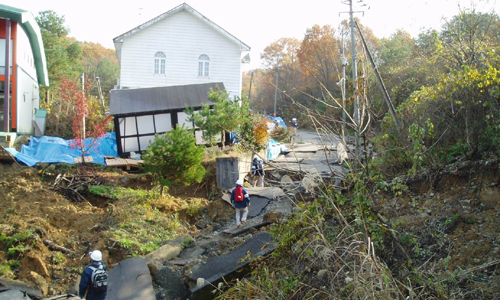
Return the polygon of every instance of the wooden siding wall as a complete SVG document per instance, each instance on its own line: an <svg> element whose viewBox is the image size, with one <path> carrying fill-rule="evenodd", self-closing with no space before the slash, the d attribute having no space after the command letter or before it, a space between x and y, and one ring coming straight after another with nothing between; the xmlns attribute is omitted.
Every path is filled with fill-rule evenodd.
<svg viewBox="0 0 500 300"><path fill-rule="evenodd" d="M206 24L186 11L180 11L125 39L121 51L121 67L120 84L121 88L130 88L164 86L191 84L211 82L223 82L231 96L241 95L241 52L239 46L234 43ZM201 54L207 54L210 59L210 77L198 77L198 59ZM154 74L154 56L159 50L166 54L166 74Z"/></svg>

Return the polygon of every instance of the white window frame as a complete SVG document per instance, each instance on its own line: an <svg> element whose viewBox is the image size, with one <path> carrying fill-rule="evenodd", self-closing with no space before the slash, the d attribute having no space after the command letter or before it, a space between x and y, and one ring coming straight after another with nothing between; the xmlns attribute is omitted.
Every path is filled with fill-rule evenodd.
<svg viewBox="0 0 500 300"><path fill-rule="evenodd" d="M166 71L166 56L164 52L159 51L155 53L154 60L154 74L164 75Z"/></svg>
<svg viewBox="0 0 500 300"><path fill-rule="evenodd" d="M198 63L198 77L209 77L210 75L209 69L210 65L210 60L208 55L204 54L203 54L199 56Z"/></svg>

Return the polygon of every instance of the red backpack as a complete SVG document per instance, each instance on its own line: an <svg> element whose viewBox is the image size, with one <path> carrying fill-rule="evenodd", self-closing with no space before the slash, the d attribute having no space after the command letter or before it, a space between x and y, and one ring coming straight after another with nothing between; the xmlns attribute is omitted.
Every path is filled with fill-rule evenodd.
<svg viewBox="0 0 500 300"><path fill-rule="evenodd" d="M244 198L243 189L243 187L239 186L237 186L235 190L235 194L234 196L235 202L242 202Z"/></svg>

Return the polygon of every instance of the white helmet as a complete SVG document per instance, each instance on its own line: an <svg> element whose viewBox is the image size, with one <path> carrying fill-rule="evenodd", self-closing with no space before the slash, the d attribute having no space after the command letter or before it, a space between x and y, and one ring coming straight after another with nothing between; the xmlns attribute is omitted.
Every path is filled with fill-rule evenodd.
<svg viewBox="0 0 500 300"><path fill-rule="evenodd" d="M296 118L292 118L293 122L294 121L298 120Z"/></svg>
<svg viewBox="0 0 500 300"><path fill-rule="evenodd" d="M236 184L242 186L243 184L243 180L239 179L236 181Z"/></svg>
<svg viewBox="0 0 500 300"><path fill-rule="evenodd" d="M97 250L95 250L89 253L90 257L93 261L101 261L102 259L102 255L101 251Z"/></svg>

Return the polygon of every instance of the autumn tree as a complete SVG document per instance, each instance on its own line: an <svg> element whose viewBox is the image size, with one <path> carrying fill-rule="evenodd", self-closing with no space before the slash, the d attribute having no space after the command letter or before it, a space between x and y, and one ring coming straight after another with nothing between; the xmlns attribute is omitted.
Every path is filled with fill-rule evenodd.
<svg viewBox="0 0 500 300"><path fill-rule="evenodd" d="M289 104L285 101L287 96L282 92L285 91L290 95L298 91L297 87L299 87L302 83L301 73L298 56L297 56L300 45L300 41L295 38L280 38L266 47L261 55L263 61L264 69L252 71L253 75L254 88L252 94L252 107L263 113L271 113L274 109L274 99L276 91L276 77L278 74L278 83L277 106L278 114L282 116L287 114ZM279 65L277 70L276 65L279 56Z"/></svg>
<svg viewBox="0 0 500 300"><path fill-rule="evenodd" d="M71 147L80 150L83 162L84 156L98 147L101 139L107 133L107 126L112 117L110 116L95 120L90 125L87 120L91 114L90 110L91 106L87 97L87 96L78 83L64 78L61 81L60 89L61 97L64 101L72 104L72 130L74 137L70 143ZM88 91L90 84L87 83L86 87Z"/></svg>
<svg viewBox="0 0 500 300"><path fill-rule="evenodd" d="M299 50L298 56L300 60L300 64L305 77L309 78L310 84L315 84L314 81L318 81L322 83L330 93L338 95L339 91L335 84L340 78L340 57L339 44L335 36L335 29L330 25L326 25L322 27L316 25L307 29Z"/></svg>
<svg viewBox="0 0 500 300"><path fill-rule="evenodd" d="M116 80L119 76L119 63L114 49L108 49L97 43L84 42L81 43L82 49L82 63L86 76L93 82L95 82L91 90L91 94L99 98L99 94L97 84L97 77L99 80L104 98L109 99L109 91L113 88L116 83Z"/></svg>

